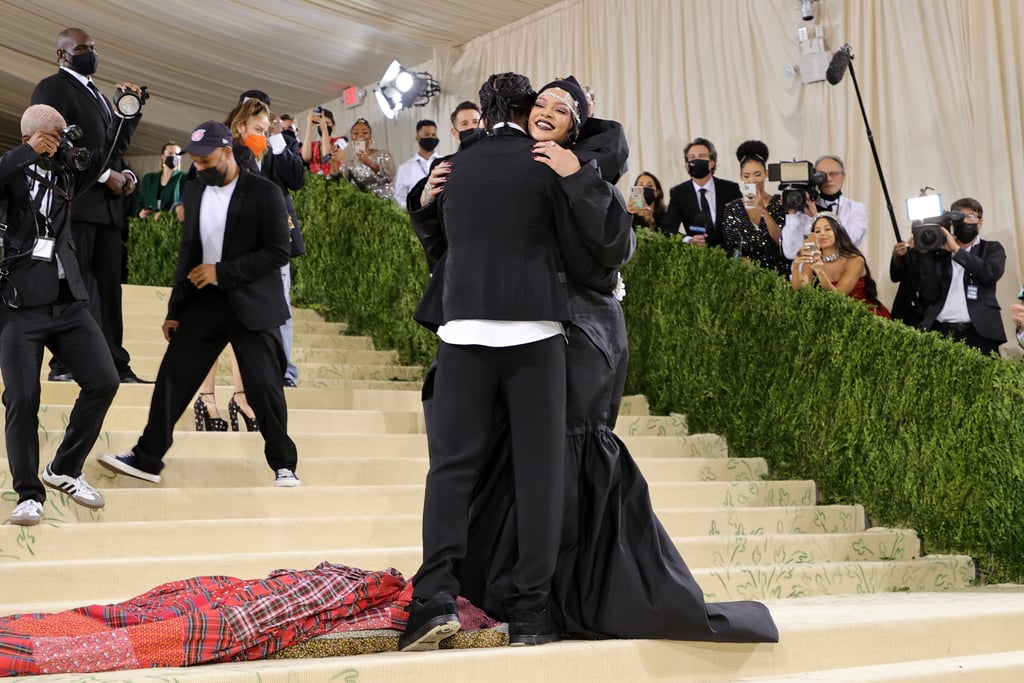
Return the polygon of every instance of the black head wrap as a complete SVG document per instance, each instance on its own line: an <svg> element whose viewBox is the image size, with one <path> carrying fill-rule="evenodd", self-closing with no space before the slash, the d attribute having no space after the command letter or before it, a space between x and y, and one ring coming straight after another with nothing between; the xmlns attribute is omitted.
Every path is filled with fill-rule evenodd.
<svg viewBox="0 0 1024 683"><path fill-rule="evenodd" d="M496 123L509 121L511 111L526 112L536 95L528 77L511 72L505 73L491 75L480 88L479 97L481 104L481 117L486 120L488 128L492 128Z"/></svg>
<svg viewBox="0 0 1024 683"><path fill-rule="evenodd" d="M574 77L570 75L563 79L557 79L543 86L538 92L539 94L549 89L556 88L566 91L572 99L573 103L567 103L572 108L574 122L577 129L581 128L586 122L589 116L589 110L583 88Z"/></svg>

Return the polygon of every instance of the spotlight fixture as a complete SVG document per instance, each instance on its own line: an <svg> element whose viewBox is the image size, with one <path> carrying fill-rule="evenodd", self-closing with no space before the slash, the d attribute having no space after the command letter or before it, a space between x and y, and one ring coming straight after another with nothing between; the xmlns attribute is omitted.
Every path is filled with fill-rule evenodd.
<svg viewBox="0 0 1024 683"><path fill-rule="evenodd" d="M400 110L415 106L423 106L434 96L440 92L439 84L428 72L414 72L404 67L395 59L390 65L374 90L375 97L382 112L389 119L393 119Z"/></svg>

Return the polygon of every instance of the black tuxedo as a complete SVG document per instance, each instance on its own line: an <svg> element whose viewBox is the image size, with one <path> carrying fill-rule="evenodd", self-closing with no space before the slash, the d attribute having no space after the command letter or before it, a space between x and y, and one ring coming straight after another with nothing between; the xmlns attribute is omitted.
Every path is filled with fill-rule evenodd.
<svg viewBox="0 0 1024 683"><path fill-rule="evenodd" d="M952 280L953 260L964 267L963 284L971 327L977 335L988 342L982 350L993 350L1006 339L996 292L996 286L1004 271L1006 258L1005 250L999 242L979 240L969 252L962 248L954 254L944 251L915 255L920 271L920 296L926 307L923 314L921 329L947 331L937 318L945 303ZM977 289L977 297L971 298L972 287Z"/></svg>
<svg viewBox="0 0 1024 683"><path fill-rule="evenodd" d="M31 165L39 161L37 153L26 143L0 157L0 215L0 223L6 223L6 252L1 267L8 272L0 277L0 364L4 385L3 401L6 408L6 446L15 490L20 501L31 499L43 502L46 496L39 475L38 411L40 400L40 367L44 346L62 358L82 389L70 416L65 436L50 467L54 473L77 477L98 436L105 415L117 391L118 377L101 331L86 309L88 290L79 268L70 228L68 196L73 194L75 180L84 174L66 173L51 174L56 191L31 174ZM35 250L45 243L47 231L52 239L53 255L47 258Z"/></svg>
<svg viewBox="0 0 1024 683"><path fill-rule="evenodd" d="M669 205L660 227L663 233L676 236L680 227L687 231L695 224L695 219L700 210L698 192L692 179L671 188L669 195ZM720 246L723 242L721 227L725 212L725 205L731 201L742 198L738 183L713 177L712 181L715 188L715 218L714 225L708 225L707 245Z"/></svg>
<svg viewBox="0 0 1024 683"><path fill-rule="evenodd" d="M267 180L241 169L228 206L221 259L216 265L217 284L198 289L187 278L189 272L204 261L200 233L201 206L206 186L198 180L187 183L183 196L185 219L175 279L168 305L167 319L179 322L162 361L156 381L147 425L133 452L142 469L156 475L163 467L162 459L172 441L172 429L227 343L232 343L248 399L265 439L265 456L272 470L296 468L296 447L287 434L287 411L283 388L285 357L278 328L288 316L279 270L288 261L289 245L287 215L280 191Z"/></svg>
<svg viewBox="0 0 1024 683"><path fill-rule="evenodd" d="M83 273L91 291L90 311L100 325L109 347L109 352L120 372L128 372L130 356L123 346L123 323L121 294L122 242L121 231L125 216L123 200L102 183L90 182L79 187L72 206L71 227ZM84 135L75 143L90 150L91 160L88 175L97 178L106 169L124 170L122 156L141 118L122 119L113 113L113 106L104 95L101 102L87 87L65 70L61 70L37 83L31 98L32 104L47 104L59 111L68 125L79 125Z"/></svg>

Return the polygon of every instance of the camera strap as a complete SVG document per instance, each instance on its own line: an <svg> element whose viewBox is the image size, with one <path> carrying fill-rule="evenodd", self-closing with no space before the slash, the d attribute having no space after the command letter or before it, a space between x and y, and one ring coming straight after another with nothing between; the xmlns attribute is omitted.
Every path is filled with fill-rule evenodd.
<svg viewBox="0 0 1024 683"><path fill-rule="evenodd" d="M26 174L43 186L52 191L59 197L67 201L71 201L71 198L66 191L51 180L38 173L33 169L26 169Z"/></svg>

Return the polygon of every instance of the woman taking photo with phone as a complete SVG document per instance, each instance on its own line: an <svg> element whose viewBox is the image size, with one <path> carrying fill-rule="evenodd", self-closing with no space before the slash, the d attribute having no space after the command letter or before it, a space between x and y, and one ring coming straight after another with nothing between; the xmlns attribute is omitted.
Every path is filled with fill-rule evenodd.
<svg viewBox="0 0 1024 683"><path fill-rule="evenodd" d="M779 195L769 195L763 187L768 176L767 172L768 146L763 142L756 139L741 143L736 152L741 171L741 198L726 204L722 226L723 246L727 253L750 261L784 276L789 276L790 263L781 250L780 241L786 214Z"/></svg>
<svg viewBox="0 0 1024 683"><path fill-rule="evenodd" d="M348 180L364 191L372 193L382 198L391 199L394 191L393 182L396 172L394 161L390 152L385 149L378 149L373 147L372 129L365 119L360 118L351 126L349 146L344 149L335 149L332 153L332 159L338 166L337 175Z"/></svg>
<svg viewBox="0 0 1024 683"><path fill-rule="evenodd" d="M800 289L808 285L816 285L825 290L837 292L863 302L873 313L887 319L892 319L889 311L877 300L877 288L862 254L853 243L837 216L830 212L818 212L812 227L812 231L806 240L800 254L793 260L791 281L793 289Z"/></svg>
<svg viewBox="0 0 1024 683"><path fill-rule="evenodd" d="M627 211L633 216L632 222L633 228L646 228L652 231L659 231L662 220L667 210L664 200L664 194L660 180L649 172L642 172L634 183L627 206Z"/></svg>

